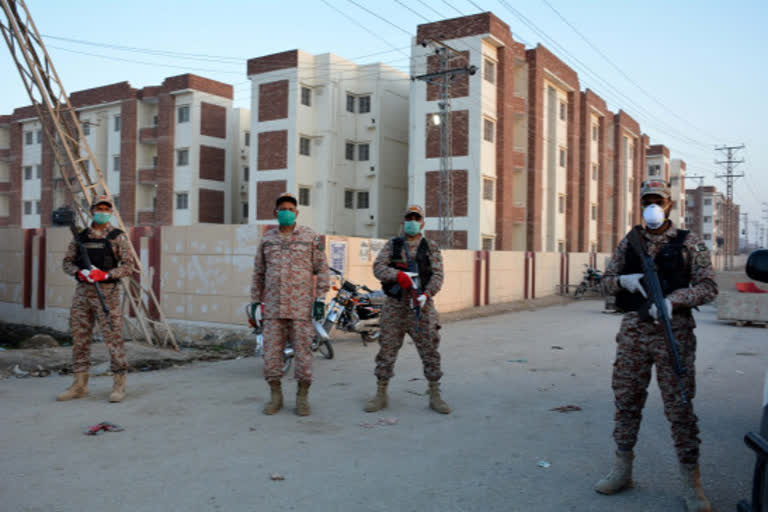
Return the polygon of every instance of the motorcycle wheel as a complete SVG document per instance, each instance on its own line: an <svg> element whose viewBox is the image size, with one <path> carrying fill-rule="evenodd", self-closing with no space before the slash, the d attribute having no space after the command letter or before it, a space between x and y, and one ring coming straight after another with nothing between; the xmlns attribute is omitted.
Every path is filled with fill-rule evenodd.
<svg viewBox="0 0 768 512"><path fill-rule="evenodd" d="M381 333L377 330L375 331L371 331L361 332L361 337L363 341L364 347L369 343L374 343L378 341Z"/></svg>
<svg viewBox="0 0 768 512"><path fill-rule="evenodd" d="M582 282L576 289L574 293L574 298L578 298L584 295L587 289L586 285Z"/></svg>
<svg viewBox="0 0 768 512"><path fill-rule="evenodd" d="M317 350L327 359L333 359L334 355L334 351L332 346L330 340L323 340L316 336L315 340L317 344Z"/></svg>

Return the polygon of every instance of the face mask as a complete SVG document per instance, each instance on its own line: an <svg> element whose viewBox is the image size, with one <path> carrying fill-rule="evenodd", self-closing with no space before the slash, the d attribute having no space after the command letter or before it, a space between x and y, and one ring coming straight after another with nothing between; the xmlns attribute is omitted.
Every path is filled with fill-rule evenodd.
<svg viewBox="0 0 768 512"><path fill-rule="evenodd" d="M643 213L643 217L647 227L651 229L658 229L664 223L665 219L665 214L663 208L656 204L651 204L644 209Z"/></svg>
<svg viewBox="0 0 768 512"><path fill-rule="evenodd" d="M406 234L410 236L414 236L420 232L421 228L421 221L409 220L404 223L404 230Z"/></svg>
<svg viewBox="0 0 768 512"><path fill-rule="evenodd" d="M277 216L278 222L280 226L290 226L294 224L296 219L296 213L289 210L279 210Z"/></svg>
<svg viewBox="0 0 768 512"><path fill-rule="evenodd" d="M93 219L96 224L105 224L109 221L111 217L110 213L106 212L95 212L93 215Z"/></svg>

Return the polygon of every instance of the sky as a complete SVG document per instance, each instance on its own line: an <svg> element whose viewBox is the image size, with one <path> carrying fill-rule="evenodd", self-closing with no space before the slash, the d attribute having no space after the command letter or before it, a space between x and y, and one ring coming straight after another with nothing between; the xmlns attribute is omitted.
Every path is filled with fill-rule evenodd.
<svg viewBox="0 0 768 512"><path fill-rule="evenodd" d="M735 169L747 175L735 181L735 200L749 216L750 224L768 214L768 150L764 128L768 114L764 85L768 82L765 51L768 47L768 2L739 0L727 2L707 0L646 0L642 2L583 0L328 0L263 1L135 0L130 1L26 0L67 92L128 80L135 87L160 84L165 77L190 72L235 85L235 106L250 107L250 91L246 74L246 59L297 48L317 54L330 52L362 64L380 61L409 73L409 45L419 23L490 11L509 25L515 39L530 48L542 43L578 72L582 89L589 87L604 98L613 112L623 109L636 119L653 144L664 144L671 149L671 157L685 159L689 175L704 176L703 183L725 191L724 181L716 178L721 168L713 162L722 158L714 146L745 144L737 156L746 160ZM0 115L30 103L9 54L0 51Z"/></svg>

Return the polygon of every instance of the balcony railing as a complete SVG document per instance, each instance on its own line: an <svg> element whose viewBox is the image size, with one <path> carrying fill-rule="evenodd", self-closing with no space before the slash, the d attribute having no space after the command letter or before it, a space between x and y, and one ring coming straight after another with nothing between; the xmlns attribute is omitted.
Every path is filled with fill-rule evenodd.
<svg viewBox="0 0 768 512"><path fill-rule="evenodd" d="M145 127L140 129L139 134L139 139L141 143L156 144L158 139L158 129L155 125L151 127Z"/></svg>

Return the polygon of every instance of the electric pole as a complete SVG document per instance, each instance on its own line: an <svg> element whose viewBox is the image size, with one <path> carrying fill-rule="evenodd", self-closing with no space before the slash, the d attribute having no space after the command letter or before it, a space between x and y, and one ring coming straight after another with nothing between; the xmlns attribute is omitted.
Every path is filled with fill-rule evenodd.
<svg viewBox="0 0 768 512"><path fill-rule="evenodd" d="M766 235L766 225L768 225L768 202L762 202L763 207L762 211L763 217L763 223L761 224L760 235L760 239L762 243L761 247L768 247L768 238Z"/></svg>
<svg viewBox="0 0 768 512"><path fill-rule="evenodd" d="M437 194L439 214L440 245L442 249L451 249L453 244L454 198L452 156L453 152L452 143L452 134L451 89L452 83L456 76L464 74L474 75L477 67L468 65L467 57L453 48L437 40L426 40L421 42L423 47L431 46L439 60L439 71L412 77L412 80L419 80L429 83L437 83L440 88L440 99L438 105L441 113L434 115L432 123L440 125L440 168L438 176L438 189ZM451 61L457 58L463 59L466 65L457 67L451 67Z"/></svg>
<svg viewBox="0 0 768 512"><path fill-rule="evenodd" d="M745 162L744 159L738 160L734 159L734 152L744 148L743 144L736 146L724 146L716 147L715 150L725 152L727 156L726 160L718 161L714 162L724 167L725 172L715 176L726 180L726 198L724 238L725 244L725 248L724 270L733 270L734 240L734 231L735 224L733 216L733 183L736 178L744 177L744 173L734 173L735 165ZM736 233L735 241L738 241L738 233Z"/></svg>

